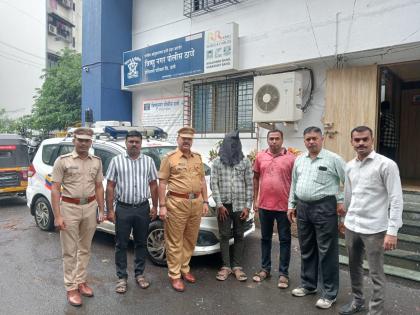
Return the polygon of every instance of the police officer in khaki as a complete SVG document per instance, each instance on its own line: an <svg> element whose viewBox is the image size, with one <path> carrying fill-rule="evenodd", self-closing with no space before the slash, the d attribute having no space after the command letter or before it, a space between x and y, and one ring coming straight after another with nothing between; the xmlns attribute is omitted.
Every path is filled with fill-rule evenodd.
<svg viewBox="0 0 420 315"><path fill-rule="evenodd" d="M74 132L74 152L59 157L54 164L52 176L53 183L52 190L52 204L55 220L55 225L60 231L63 261L64 280L68 303L74 306L82 305L81 295L89 297L93 297L93 291L86 283L86 271L90 256L90 249L97 222L102 222L104 217L104 190L102 184L103 176L101 159L88 153L92 143L93 130L87 128L77 128ZM97 218L97 208L99 209Z"/></svg>
<svg viewBox="0 0 420 315"><path fill-rule="evenodd" d="M177 150L171 152L166 155L162 161L159 173L159 200L160 204L159 215L161 219L165 222L165 243L169 277L172 287L177 291L181 292L185 290L185 285L181 278L190 283L195 283L196 279L190 271L189 263L196 244L202 215L206 215L208 211L208 205L207 188L204 175L204 170L202 160L200 154L191 151L194 133L194 129L189 127L184 127L179 130L177 140L178 146Z"/></svg>

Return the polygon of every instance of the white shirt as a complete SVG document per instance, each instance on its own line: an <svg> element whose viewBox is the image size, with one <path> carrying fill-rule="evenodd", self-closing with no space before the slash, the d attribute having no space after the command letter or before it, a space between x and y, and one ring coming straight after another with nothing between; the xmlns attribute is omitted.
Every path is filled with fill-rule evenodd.
<svg viewBox="0 0 420 315"><path fill-rule="evenodd" d="M347 228L357 233L368 234L372 234L387 231L388 235L396 236L400 227L402 226L402 219L403 203L402 190L398 167L395 162L382 155L372 151L362 162L356 158L347 163L346 167L345 194L345 205L347 212L344 223Z"/></svg>

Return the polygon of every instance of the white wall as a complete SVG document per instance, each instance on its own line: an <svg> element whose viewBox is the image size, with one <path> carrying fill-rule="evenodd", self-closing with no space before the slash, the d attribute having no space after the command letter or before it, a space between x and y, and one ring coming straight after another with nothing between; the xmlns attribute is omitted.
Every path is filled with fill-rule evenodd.
<svg viewBox="0 0 420 315"><path fill-rule="evenodd" d="M46 6L45 1L38 1L28 0L14 1L9 0L0 2L0 108L5 108L9 117L17 117L30 113L33 103L33 97L35 93L35 88L41 87L42 81L40 77L42 74L42 69L46 66L45 61L46 57L45 53L46 45Z"/></svg>
<svg viewBox="0 0 420 315"><path fill-rule="evenodd" d="M420 20L417 15L420 10L420 1L398 0L357 1L349 0L282 0L245 0L240 4L190 19L183 16L183 0L162 1L146 0L134 0L133 5L133 50L205 30L230 22L236 22L239 26L239 70L282 71L298 66L307 66L314 70L315 84L310 107L296 127L292 125L276 125L284 132L285 146L304 149L302 132L304 128L314 125L322 128L321 119L324 114L326 71L336 65L336 53L345 55L343 66L349 65L380 64L402 61L420 59ZM143 99L182 95L182 79L138 88L133 91L133 122L141 120L139 109ZM258 149L266 148L266 130L261 130L259 139L250 139L249 134L241 134L244 152L247 153L258 146ZM194 144L194 148L205 155L223 135L207 134L203 140L199 134Z"/></svg>
<svg viewBox="0 0 420 315"><path fill-rule="evenodd" d="M75 37L75 45L74 49L78 52L80 53L82 50L82 6L83 8L82 0L73 0L75 4L75 10L73 15L73 19L75 27L73 29L73 37Z"/></svg>
<svg viewBox="0 0 420 315"><path fill-rule="evenodd" d="M391 46L420 41L420 20L418 16L420 9L420 0L360 0L356 2L352 0L245 0L239 4L190 19L183 16L183 0L160 1L150 0L134 0L133 5L133 49L140 48L211 28L230 22L239 23L240 51L240 69L250 69L336 55L336 51L340 54Z"/></svg>
<svg viewBox="0 0 420 315"><path fill-rule="evenodd" d="M64 41L61 37L50 34L47 34L47 48L48 52L50 52L58 56L62 49L68 47L72 49L72 43L70 42Z"/></svg>

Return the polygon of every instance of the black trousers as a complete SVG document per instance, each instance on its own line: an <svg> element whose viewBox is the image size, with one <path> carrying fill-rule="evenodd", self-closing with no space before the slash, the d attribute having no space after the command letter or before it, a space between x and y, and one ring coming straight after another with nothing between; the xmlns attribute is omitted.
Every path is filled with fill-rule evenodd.
<svg viewBox="0 0 420 315"><path fill-rule="evenodd" d="M117 278L127 278L127 249L131 232L133 232L134 246L134 268L135 276L142 275L144 271L147 251L147 238L150 221L150 206L148 200L137 207L127 207L117 204L116 209L116 219L115 223L116 241L115 259Z"/></svg>
<svg viewBox="0 0 420 315"><path fill-rule="evenodd" d="M298 238L301 250L301 285L305 288L312 290L316 289L319 281L323 288L322 298L335 299L338 293L339 283L339 264L338 241L338 220L336 208L337 204L335 196L331 196L322 199L321 201L308 203L303 201L298 201L296 209L297 209ZM318 280L318 272L320 272L320 276Z"/></svg>

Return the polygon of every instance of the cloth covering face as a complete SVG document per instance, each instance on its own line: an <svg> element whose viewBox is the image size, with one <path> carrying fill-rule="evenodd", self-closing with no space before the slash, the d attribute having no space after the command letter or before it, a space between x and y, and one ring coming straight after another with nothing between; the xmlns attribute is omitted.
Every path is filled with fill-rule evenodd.
<svg viewBox="0 0 420 315"><path fill-rule="evenodd" d="M239 131L236 130L225 135L225 137L220 147L219 152L220 159L222 163L228 166L232 167L236 165L242 161L244 157L242 150L242 146L239 137Z"/></svg>

